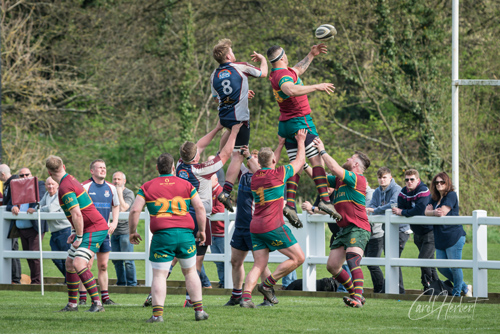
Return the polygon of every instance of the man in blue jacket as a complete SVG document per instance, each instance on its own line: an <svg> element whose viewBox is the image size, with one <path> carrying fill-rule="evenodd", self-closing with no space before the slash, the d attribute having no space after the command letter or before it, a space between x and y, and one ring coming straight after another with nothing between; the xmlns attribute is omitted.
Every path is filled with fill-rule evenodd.
<svg viewBox="0 0 500 334"><path fill-rule="evenodd" d="M431 198L430 192L427 186L420 180L418 171L414 169L409 169L405 171L405 180L406 186L403 188L398 197L398 207L393 209L393 214L411 217L420 215L425 216L425 209ZM435 252L433 225L412 225L410 226L414 233L414 242L419 250L419 254L418 258L427 259L433 259ZM430 280L438 280L437 272L435 268L421 267L421 280L425 290L427 289Z"/></svg>
<svg viewBox="0 0 500 334"><path fill-rule="evenodd" d="M382 167L377 171L377 175L379 186L375 190L366 210L368 214L379 215L385 215L385 211L391 208L391 204L397 204L398 196L401 191L401 187L395 181L392 176L391 171L388 167ZM399 255L400 257L411 232L409 224L399 224ZM385 292L385 288L383 285L383 275L380 269L378 269L382 279L377 281L377 290L374 281L374 292ZM404 295L405 291L403 281L401 268L399 268L399 293ZM377 240L371 238L367 246L367 254L371 243ZM378 224L374 224L373 233L376 234ZM383 231L380 233L382 238L384 234Z"/></svg>

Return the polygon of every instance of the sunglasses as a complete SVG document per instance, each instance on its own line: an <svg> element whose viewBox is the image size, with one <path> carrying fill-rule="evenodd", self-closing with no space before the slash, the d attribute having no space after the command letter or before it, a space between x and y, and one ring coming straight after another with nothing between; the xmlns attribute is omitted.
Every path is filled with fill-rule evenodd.
<svg viewBox="0 0 500 334"><path fill-rule="evenodd" d="M27 177L31 175L29 174L19 174L19 177L23 178L21 177Z"/></svg>
<svg viewBox="0 0 500 334"><path fill-rule="evenodd" d="M413 182L417 179L414 178L405 178L405 182L411 182L409 181Z"/></svg>
<svg viewBox="0 0 500 334"><path fill-rule="evenodd" d="M446 182L442 180L440 181L435 181L434 184L436 185L440 184L438 185L445 185L446 183Z"/></svg>

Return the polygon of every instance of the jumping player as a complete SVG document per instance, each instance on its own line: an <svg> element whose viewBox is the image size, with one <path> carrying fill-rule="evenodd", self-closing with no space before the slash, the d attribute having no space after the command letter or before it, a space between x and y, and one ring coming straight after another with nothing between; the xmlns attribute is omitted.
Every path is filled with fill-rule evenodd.
<svg viewBox="0 0 500 334"><path fill-rule="evenodd" d="M68 251L68 256L66 260L66 279L68 291L68 304L60 312L74 311L78 311L77 299L79 282L83 283L92 300L92 304L89 310L91 312L103 312L104 309L99 298L96 282L93 275L87 265L90 259L94 257L100 245L105 239L108 233L108 224L97 210L88 194L79 182L72 176L66 173L65 166L61 158L56 156L50 155L46 161L46 167L51 178L60 185L58 192L59 202L66 216L71 223L74 230L68 240L72 242L71 248Z"/></svg>
<svg viewBox="0 0 500 334"><path fill-rule="evenodd" d="M330 246L331 250L327 262L327 269L339 283L343 285L349 292L350 296L343 299L346 305L359 308L364 305L366 299L362 296L364 277L360 264L366 246L371 236L371 230L365 207L367 183L366 178L362 175L370 165L370 160L365 154L357 151L341 166L326 152L321 139L317 138L313 141L324 160L326 165L334 175L328 176L328 186L334 188L334 204L343 218L336 223L341 229ZM352 275L352 280L348 273L341 266L346 260Z"/></svg>
<svg viewBox="0 0 500 334"><path fill-rule="evenodd" d="M186 282L186 287L193 300L196 321L205 320L210 316L203 310L201 282L196 269L196 252L195 237L193 231L195 227L193 216L189 214L192 209L195 213L194 217L198 223L198 230L196 234L196 238L202 245L205 240L205 224L206 214L204 206L195 188L188 182L175 176L174 159L169 153L163 153L157 160L157 169L160 176L142 185L131 209L129 218L130 240L132 244L139 244L142 239L136 230L142 209L146 204L151 217L150 228L153 235L150 250L150 259L153 269L152 294L153 314L147 323L163 322L163 312L166 293L166 281L172 261L176 257L180 263Z"/></svg>
<svg viewBox="0 0 500 334"><path fill-rule="evenodd" d="M300 128L295 136L298 148L296 158L288 165L282 166L276 169L276 161L273 151L268 148L261 149L257 158L262 168L252 176L251 187L255 203L255 211L250 226L253 247L254 265L245 280L245 288L240 306L247 308L255 308L251 294L261 273L267 266L270 252L277 250L289 258L278 266L275 271L262 283L258 287L258 291L264 295L271 303L278 304L273 292L273 288L277 281L294 270L304 262L304 254L291 231L285 224L281 213L284 202L283 194L286 180L296 174L303 166L305 162L305 141L307 134L306 130Z"/></svg>
<svg viewBox="0 0 500 334"><path fill-rule="evenodd" d="M285 145L290 162L296 158L297 150L297 143L294 137L299 129L308 129L308 134L305 142L306 150L306 156L313 166L312 171L314 181L321 200L318 207L337 220L342 218L335 209L329 198L326 183L326 175L319 152L314 146L313 141L319 135L310 115L311 111L308 100L307 94L316 91L323 91L329 94L336 88L330 83L323 83L315 85L304 86L299 76L305 72L314 58L320 54L328 52L324 43L312 47L308 55L292 68L288 67L288 59L284 49L276 45L268 49L267 56L272 65L270 79L275 98L280 108L279 126L278 135L287 139ZM300 222L296 212L295 198L300 175L296 175L287 180L287 201L283 212L290 222Z"/></svg>
<svg viewBox="0 0 500 334"><path fill-rule="evenodd" d="M233 212L232 202L230 196L234 183L237 178L243 158L239 151L242 147L249 144L250 130L248 100L254 96L253 91L249 90L248 81L248 76L260 78L266 78L268 70L266 58L262 55L255 52L250 56L254 62L260 61L260 69L245 62L237 62L231 47L232 43L230 39L222 39L213 47L213 57L220 65L212 74L210 79L211 83L212 94L219 104L219 116L222 126L229 129L236 124L243 123L244 126L240 129L231 158L231 162L227 171L225 183L223 187L223 192L219 195L218 199L229 211Z"/></svg>

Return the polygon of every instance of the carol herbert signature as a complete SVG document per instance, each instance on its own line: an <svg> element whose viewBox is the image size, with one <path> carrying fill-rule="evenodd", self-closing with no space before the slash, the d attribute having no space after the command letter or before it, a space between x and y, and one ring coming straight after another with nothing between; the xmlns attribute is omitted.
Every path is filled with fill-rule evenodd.
<svg viewBox="0 0 500 334"><path fill-rule="evenodd" d="M449 296L445 293L441 293L438 295L424 295L422 292L412 304L408 313L408 318L411 320L418 320L430 317L434 317L438 320L445 320L450 318L465 317L469 317L474 318L474 314L477 303L488 300L489 299L480 299L477 297L473 299L467 298L465 301L463 297L457 297ZM438 297L443 297L442 300L438 300Z"/></svg>

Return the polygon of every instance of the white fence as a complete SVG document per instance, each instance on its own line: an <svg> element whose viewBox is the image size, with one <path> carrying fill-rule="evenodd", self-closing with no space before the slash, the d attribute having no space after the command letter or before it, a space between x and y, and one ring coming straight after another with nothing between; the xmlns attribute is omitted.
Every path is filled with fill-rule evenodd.
<svg viewBox="0 0 500 334"><path fill-rule="evenodd" d="M377 258L363 258L361 265L370 265L385 266L385 293L399 294L399 278L398 267L455 267L473 270L473 293L475 297L488 297L488 269L500 269L500 261L488 261L487 254L487 225L500 225L500 217L487 217L486 211L478 210L473 212L473 216L449 217L429 217L421 216L409 218L392 215L388 209L385 216L368 216L371 222L385 224L385 257ZM473 259L469 260L409 259L399 257L399 227L400 223L406 223L426 225L472 225ZM333 221L327 216L303 214L298 215L305 226L299 230L292 228L294 234L305 254L305 261L303 265L303 291L316 291L316 265L326 265L327 259L325 252L325 223ZM1 270L0 283L7 284L11 282L11 258L40 258L40 251L11 251L11 239L6 239L11 219L37 219L37 214L21 214L15 216L5 211L5 207L0 207L0 266ZM146 235L142 237L145 244L145 252L110 252L110 260L146 260L146 285L150 286L152 277L150 261L148 261L151 236L149 229L149 216L144 211L140 218L145 220L145 227ZM225 237L225 254L207 254L204 261L219 261L225 263L225 288L232 288L232 279L230 259L231 255L230 238ZM235 214L226 212L213 215L211 220L225 220L225 236L233 235ZM43 258L52 259L66 259L66 252L43 251ZM64 218L64 213L41 213L41 219L47 220ZM276 251L270 255L270 263L280 263L286 258ZM128 213L120 213L120 219L128 219ZM246 257L246 262L253 262L253 258L251 254Z"/></svg>

